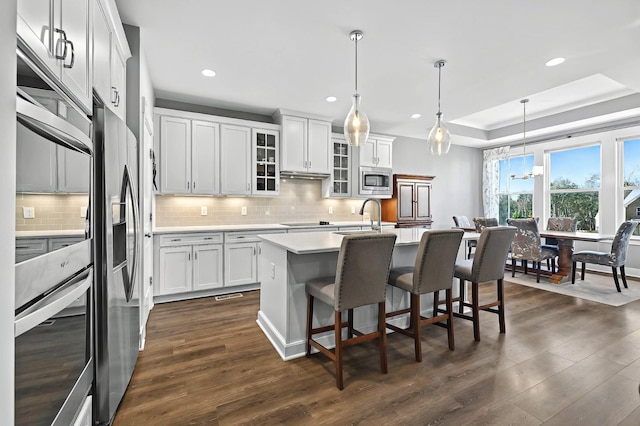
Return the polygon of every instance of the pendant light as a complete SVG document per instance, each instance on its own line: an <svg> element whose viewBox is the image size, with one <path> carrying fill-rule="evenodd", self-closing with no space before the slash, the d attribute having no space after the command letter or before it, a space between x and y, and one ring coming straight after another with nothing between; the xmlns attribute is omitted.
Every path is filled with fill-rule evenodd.
<svg viewBox="0 0 640 426"><path fill-rule="evenodd" d="M357 47L358 41L362 39L363 34L360 30L355 30L350 33L350 39L355 42L355 92L353 96L353 101L352 106L344 122L344 135L347 142L352 146L357 147L363 145L366 141L369 135L369 121L366 115L360 108L360 96L357 89L357 62L358 64Z"/></svg>
<svg viewBox="0 0 640 426"><path fill-rule="evenodd" d="M449 132L445 127L442 121L442 113L440 109L441 87L441 70L447 61L443 60L439 60L434 63L434 67L438 69L438 105L437 120L434 126L431 130L427 139L431 154L436 155L440 155L447 154L451 145L451 136Z"/></svg>
<svg viewBox="0 0 640 426"><path fill-rule="evenodd" d="M526 170L526 105L529 101L529 99L523 99L519 102L523 105L523 175L520 177L518 177L514 174L510 175L512 179L521 179L526 180L533 177L542 176L542 166L534 166L531 172L527 173Z"/></svg>

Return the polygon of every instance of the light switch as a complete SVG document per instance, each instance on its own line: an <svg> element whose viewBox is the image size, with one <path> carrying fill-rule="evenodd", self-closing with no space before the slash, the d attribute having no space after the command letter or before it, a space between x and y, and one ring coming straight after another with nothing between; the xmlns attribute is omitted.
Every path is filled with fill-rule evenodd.
<svg viewBox="0 0 640 426"><path fill-rule="evenodd" d="M35 218L35 208L33 207L23 207L23 218L27 219L31 219Z"/></svg>
<svg viewBox="0 0 640 426"><path fill-rule="evenodd" d="M246 216L247 214L247 208L246 206L242 206L241 209L241 215Z"/></svg>
<svg viewBox="0 0 640 426"><path fill-rule="evenodd" d="M87 216L87 207L85 206L81 206L80 209L80 217L82 218L86 218Z"/></svg>
<svg viewBox="0 0 640 426"><path fill-rule="evenodd" d="M206 216L208 214L207 210L207 206L201 206L201 216Z"/></svg>
<svg viewBox="0 0 640 426"><path fill-rule="evenodd" d="M355 208L353 205L351 208L351 214L355 214Z"/></svg>
<svg viewBox="0 0 640 426"><path fill-rule="evenodd" d="M330 215L333 214L333 206L329 206L328 212Z"/></svg>

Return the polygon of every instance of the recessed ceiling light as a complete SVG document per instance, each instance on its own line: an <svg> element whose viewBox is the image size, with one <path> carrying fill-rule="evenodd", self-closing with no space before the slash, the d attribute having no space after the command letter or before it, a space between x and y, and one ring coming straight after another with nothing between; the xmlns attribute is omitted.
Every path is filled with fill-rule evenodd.
<svg viewBox="0 0 640 426"><path fill-rule="evenodd" d="M332 102L336 102L337 100L338 99L334 96L330 96L326 98L326 101L332 103Z"/></svg>
<svg viewBox="0 0 640 426"><path fill-rule="evenodd" d="M202 72L203 75L207 77L212 77L216 75L215 71L208 69L203 69Z"/></svg>
<svg viewBox="0 0 640 426"><path fill-rule="evenodd" d="M547 61L545 65L549 67L555 66L561 64L565 61L565 58L563 57L556 57L558 58L554 58L548 61Z"/></svg>
<svg viewBox="0 0 640 426"><path fill-rule="evenodd" d="M415 113L411 115L411 118L416 119L421 117L421 114L419 113Z"/></svg>

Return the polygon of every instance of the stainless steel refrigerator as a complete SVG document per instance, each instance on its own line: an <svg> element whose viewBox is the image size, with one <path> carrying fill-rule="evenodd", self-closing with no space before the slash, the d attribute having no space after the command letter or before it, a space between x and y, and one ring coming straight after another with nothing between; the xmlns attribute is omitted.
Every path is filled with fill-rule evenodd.
<svg viewBox="0 0 640 426"><path fill-rule="evenodd" d="M95 198L99 204L96 209L95 254L96 271L95 312L95 347L94 424L112 424L117 409L129 383L137 358L139 347L139 301L137 288L140 277L140 248L141 230L138 208L137 140L123 121L106 107L94 107L94 126L96 191Z"/></svg>

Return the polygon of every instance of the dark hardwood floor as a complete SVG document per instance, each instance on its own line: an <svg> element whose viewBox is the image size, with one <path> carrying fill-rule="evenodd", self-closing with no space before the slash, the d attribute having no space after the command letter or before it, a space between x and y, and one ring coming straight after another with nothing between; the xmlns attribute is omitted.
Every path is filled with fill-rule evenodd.
<svg viewBox="0 0 640 426"><path fill-rule="evenodd" d="M333 363L319 354L286 362L282 361L257 325L256 317L259 306L259 291L245 293L244 297L217 302L214 297L156 305L150 317L146 347L140 355L131 383L113 425L352 424L452 425L640 425L640 301L617 308L506 282L505 289L507 330L505 335L499 334L497 315L481 312L481 342L474 342L471 322L460 319L454 321L456 350L448 351L446 329L430 326L424 327L422 364L414 361L413 340L393 332L388 339L389 374L380 374L377 348L371 343L345 349L345 390L336 390ZM496 286L481 286L481 297Z"/></svg>

